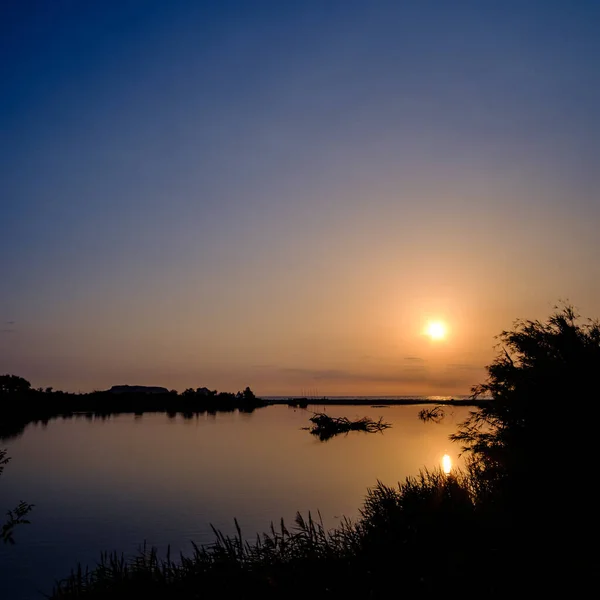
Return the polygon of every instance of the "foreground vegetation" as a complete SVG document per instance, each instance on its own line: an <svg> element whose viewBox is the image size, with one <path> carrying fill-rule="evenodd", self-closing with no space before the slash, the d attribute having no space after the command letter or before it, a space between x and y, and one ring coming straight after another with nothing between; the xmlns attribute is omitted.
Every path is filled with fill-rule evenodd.
<svg viewBox="0 0 600 600"><path fill-rule="evenodd" d="M297 517L294 526L289 530L283 522L251 543L245 542L240 530L236 536L226 537L215 530L215 543L209 547L195 547L192 555L160 559L155 550L146 549L129 562L115 554L104 555L97 568L90 571L79 570L55 589L52 598L109 598L116 599L136 597L167 598L208 598L214 596L244 598L371 598L382 597L392 591L407 593L441 593L464 576L464 569L479 561L483 570L488 570L480 556L469 556L467 541L479 538L485 540L476 517L477 507L464 476L449 477L438 471L422 473L419 478L409 480L395 489L379 484L370 491L358 523L343 522L337 529L326 531L319 519ZM494 589L481 577L482 593Z"/></svg>
<svg viewBox="0 0 600 600"><path fill-rule="evenodd" d="M594 321L581 325L570 306L552 315L547 322L521 321L500 335L501 351L488 369L488 380L473 390L473 394L491 394L493 399L472 413L453 436L466 452L466 470L449 474L425 471L393 488L380 483L369 491L357 522L344 521L335 529L327 532L319 519L298 517L290 530L283 522L249 544L238 529L237 536L227 537L216 531L213 545L194 548L192 555L160 558L154 549L144 549L132 561L115 554L103 555L98 566L88 571L80 568L54 589L52 599L114 599L129 598L194 599L214 596L244 598L371 598L440 596L505 597L509 594L536 595L553 580L554 574L536 572L535 564L547 553L558 552L562 542L540 534L541 506L550 495L561 500L570 494L570 488L543 482L539 474L544 464L533 465L532 443L538 438L544 418L566 399L596 395L596 375L600 367L600 325ZM553 513L553 531L561 531L555 520L561 516Z"/></svg>

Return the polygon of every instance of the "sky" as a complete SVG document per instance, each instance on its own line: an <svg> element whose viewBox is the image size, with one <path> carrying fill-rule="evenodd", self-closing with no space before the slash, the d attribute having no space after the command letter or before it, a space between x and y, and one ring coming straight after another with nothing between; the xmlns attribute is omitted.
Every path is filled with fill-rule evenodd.
<svg viewBox="0 0 600 600"><path fill-rule="evenodd" d="M589 1L302 0L296 1L4 0L0 12L0 373L16 373L38 386L85 392L121 384L201 387L233 392L248 385L260 395L457 395L483 380L499 333L517 318L546 318L560 299L571 301L585 317L600 317L600 113L600 3ZM430 319L445 322L447 337L436 342L422 333Z"/></svg>

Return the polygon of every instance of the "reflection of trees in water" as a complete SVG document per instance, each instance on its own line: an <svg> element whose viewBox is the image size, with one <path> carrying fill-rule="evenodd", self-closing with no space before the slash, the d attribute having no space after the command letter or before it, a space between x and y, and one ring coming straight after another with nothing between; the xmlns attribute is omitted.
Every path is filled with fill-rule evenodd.
<svg viewBox="0 0 600 600"><path fill-rule="evenodd" d="M22 421L13 422L11 421L2 420L0 423L0 441L4 441L20 437L24 433L25 429L29 423L29 421L22 422Z"/></svg>
<svg viewBox="0 0 600 600"><path fill-rule="evenodd" d="M220 413L233 413L237 411L244 414L252 414L256 407L234 408L229 407L221 409L209 409L198 411L141 411L136 412L126 411L104 412L85 412L54 415L46 418L30 418L24 417L13 419L3 419L0 423L0 441L7 441L16 439L23 435L29 425L46 427L50 421L59 420L71 420L100 421L105 422L116 416L130 414L139 419L145 414L165 414L169 420L174 420L179 417L186 421L206 416L216 417Z"/></svg>

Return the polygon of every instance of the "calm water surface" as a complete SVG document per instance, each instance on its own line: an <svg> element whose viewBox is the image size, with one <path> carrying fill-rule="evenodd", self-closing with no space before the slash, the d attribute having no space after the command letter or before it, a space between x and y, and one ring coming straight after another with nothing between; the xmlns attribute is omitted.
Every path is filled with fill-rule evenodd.
<svg viewBox="0 0 600 600"><path fill-rule="evenodd" d="M0 596L3 600L39 598L51 591L54 580L66 576L78 561L94 565L101 551L115 549L132 554L145 540L161 550L190 551L190 540L208 544L213 538L209 524L231 533L235 516L248 537L267 529L270 523L283 517L290 524L296 512L320 511L326 526L335 526L341 516L356 517L367 489L379 480L392 485L424 467L439 466L446 453L456 465L459 449L447 437L466 416L468 408L448 408L450 413L442 424L424 424L417 419L420 406L394 406L382 408L363 406L328 406L323 409L332 416L384 418L394 426L381 434L349 433L322 443L302 429L317 406L304 410L275 405L247 414L236 412L169 418L166 414L120 415L106 420L90 419L53 420L46 427L30 425L20 438L1 443L13 458L0 482L0 511L16 505L21 498L36 505L29 525L16 529L17 545L0 547Z"/></svg>

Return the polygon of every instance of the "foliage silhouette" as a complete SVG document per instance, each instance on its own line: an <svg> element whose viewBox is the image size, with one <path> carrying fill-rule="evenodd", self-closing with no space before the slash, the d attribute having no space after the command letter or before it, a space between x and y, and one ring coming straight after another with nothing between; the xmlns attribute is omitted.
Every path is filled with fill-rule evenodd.
<svg viewBox="0 0 600 600"><path fill-rule="evenodd" d="M510 331L503 331L499 336L499 352L492 364L487 367L488 379L472 389L473 397L492 396L491 400L472 413L450 439L460 442L478 471L481 485L485 486L505 513L507 508L521 512L530 509L524 499L531 496L525 493L534 473L540 468L540 463L533 464L532 439L537 440L538 448L543 437L556 434L555 415L561 414L560 407L569 399L583 399L597 396L597 375L600 370L600 323L596 320L588 320L582 324L573 306L567 305L556 309L546 321L518 320ZM569 428L560 427L561 435L567 439L570 435Z"/></svg>
<svg viewBox="0 0 600 600"><path fill-rule="evenodd" d="M8 395L21 394L28 392L31 388L30 382L19 376L6 374L4 375L0 375L0 398L8 396Z"/></svg>
<svg viewBox="0 0 600 600"><path fill-rule="evenodd" d="M13 509L7 511L7 521L0 526L0 538L3 543L15 544L14 533L15 526L31 523L26 517L33 508L35 506L22 501ZM5 467L10 460L5 449L0 449L0 475L2 475Z"/></svg>

